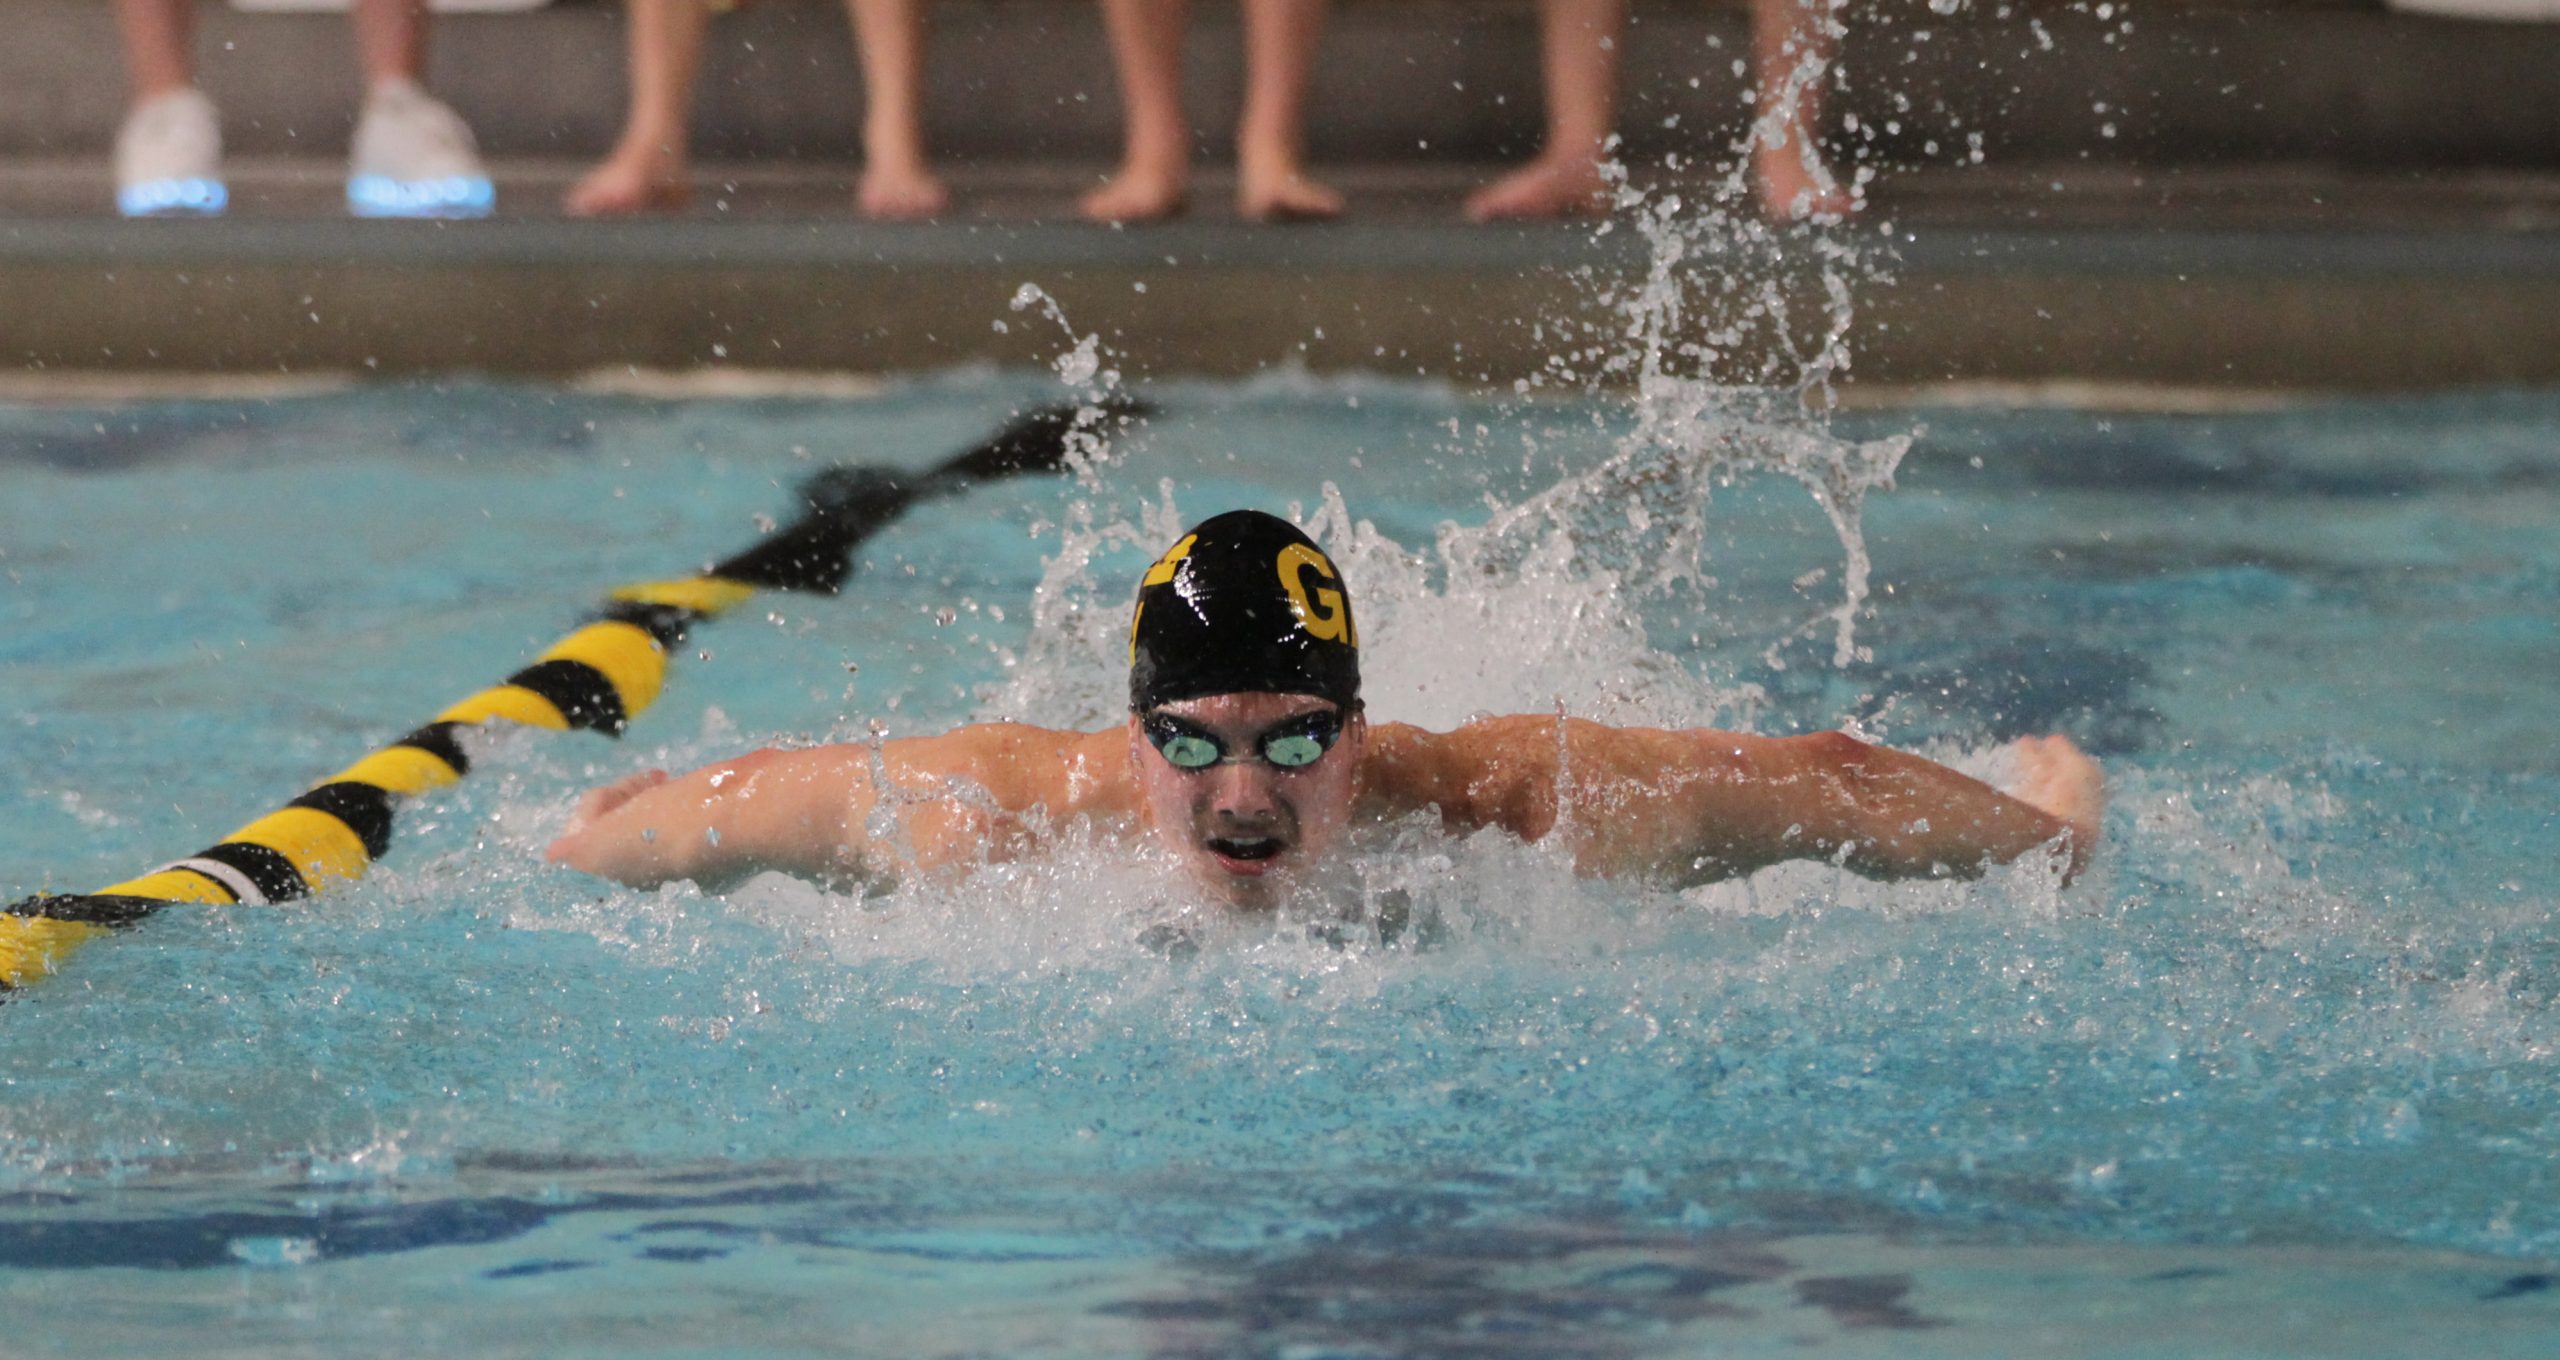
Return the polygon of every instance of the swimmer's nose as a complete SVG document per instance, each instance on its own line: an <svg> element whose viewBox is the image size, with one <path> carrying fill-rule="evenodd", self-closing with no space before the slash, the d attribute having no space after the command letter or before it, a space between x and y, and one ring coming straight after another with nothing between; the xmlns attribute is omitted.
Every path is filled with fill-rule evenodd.
<svg viewBox="0 0 2560 1360"><path fill-rule="evenodd" d="M1210 809L1223 825L1233 827L1259 828L1279 820L1280 810L1269 771L1255 762L1219 765L1210 775Z"/></svg>

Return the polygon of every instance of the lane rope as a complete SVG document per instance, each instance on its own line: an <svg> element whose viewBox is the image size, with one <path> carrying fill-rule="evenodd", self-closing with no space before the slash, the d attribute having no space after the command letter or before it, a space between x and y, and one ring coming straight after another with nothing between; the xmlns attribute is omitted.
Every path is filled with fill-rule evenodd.
<svg viewBox="0 0 2560 1360"><path fill-rule="evenodd" d="M662 693L671 652L693 629L766 590L837 595L851 574L853 550L921 499L956 494L982 481L1066 467L1070 448L1106 418L1124 422L1145 412L1138 402L1114 401L1098 405L1045 407L1024 413L979 444L927 472L912 474L849 466L823 470L801 487L801 514L748 548L690 577L638 582L615 589L589 619L501 682L481 690L202 851L86 894L32 895L0 912L0 994L56 972L78 947L177 904L262 906L292 902L360 877L388 850L400 803L462 780L472 767L458 734L464 728L499 722L557 731L586 730L617 738Z"/></svg>

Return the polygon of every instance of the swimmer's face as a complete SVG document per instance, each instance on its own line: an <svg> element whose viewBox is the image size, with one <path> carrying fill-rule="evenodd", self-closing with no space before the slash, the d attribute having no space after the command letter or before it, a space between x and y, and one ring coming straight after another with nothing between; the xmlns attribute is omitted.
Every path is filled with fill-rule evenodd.
<svg viewBox="0 0 2560 1360"><path fill-rule="evenodd" d="M1267 908L1339 838L1349 821L1367 733L1359 712L1344 714L1329 700L1300 695L1245 692L1177 702L1132 717L1128 727L1130 754L1155 833L1189 872L1233 906ZM1306 764L1286 765L1316 747L1306 739L1338 725L1339 738Z"/></svg>

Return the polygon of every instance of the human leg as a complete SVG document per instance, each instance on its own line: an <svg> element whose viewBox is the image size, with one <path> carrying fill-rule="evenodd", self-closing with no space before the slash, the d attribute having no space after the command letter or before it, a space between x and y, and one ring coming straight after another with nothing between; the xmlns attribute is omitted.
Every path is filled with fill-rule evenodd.
<svg viewBox="0 0 2560 1360"><path fill-rule="evenodd" d="M948 206L948 190L930 170L924 147L922 66L924 39L920 0L848 0L864 77L866 106L864 126L865 166L857 194L858 207L869 218L918 219L934 217Z"/></svg>
<svg viewBox="0 0 2560 1360"><path fill-rule="evenodd" d="M131 91L130 104L116 140L114 158L119 211L128 216L220 214L227 204L227 190L220 175L221 144L217 111L193 82L192 49L195 31L193 0L117 0L116 10Z"/></svg>
<svg viewBox="0 0 2560 1360"><path fill-rule="evenodd" d="M1837 54L1840 32L1836 0L1753 0L1754 47L1757 117L1751 138L1753 171L1764 214L1783 221L1843 216L1857 207L1855 196L1841 185L1824 160L1820 146L1823 94Z"/></svg>
<svg viewBox="0 0 2560 1360"><path fill-rule="evenodd" d="M1181 104L1181 54L1187 19L1187 0L1101 0L1120 90L1125 122L1123 163L1111 180L1081 200L1082 214L1097 221L1144 221L1176 216L1187 204L1191 134Z"/></svg>
<svg viewBox="0 0 2560 1360"><path fill-rule="evenodd" d="M425 46L425 0L352 0L350 11L360 65L369 91L391 81L419 82L422 76Z"/></svg>
<svg viewBox="0 0 2560 1360"><path fill-rule="evenodd" d="M1327 0L1243 0L1246 90L1238 134L1238 214L1252 221L1326 219L1340 214L1344 203L1339 193L1306 177L1303 160L1304 98L1325 17Z"/></svg>
<svg viewBox="0 0 2560 1360"><path fill-rule="evenodd" d="M1627 0L1541 0L1542 73L1547 111L1546 145L1534 160L1468 198L1466 216L1477 221L1601 214L1609 207L1610 189L1602 168L1610 161L1619 57L1627 16Z"/></svg>
<svg viewBox="0 0 2560 1360"><path fill-rule="evenodd" d="M138 106L153 98L191 87L194 81L192 55L195 32L194 0L116 0L115 7L133 106Z"/></svg>
<svg viewBox="0 0 2560 1360"><path fill-rule="evenodd" d="M358 216L464 218L485 216L494 209L494 192L468 125L449 107L429 94L421 84L425 45L425 0L353 0L351 15L367 91L352 141L347 196L350 211Z"/></svg>
<svg viewBox="0 0 2560 1360"><path fill-rule="evenodd" d="M691 197L687 165L687 125L690 101L710 12L703 0L629 0L626 7L629 98L625 124L614 148L567 193L562 208L572 216L613 216L680 207Z"/></svg>

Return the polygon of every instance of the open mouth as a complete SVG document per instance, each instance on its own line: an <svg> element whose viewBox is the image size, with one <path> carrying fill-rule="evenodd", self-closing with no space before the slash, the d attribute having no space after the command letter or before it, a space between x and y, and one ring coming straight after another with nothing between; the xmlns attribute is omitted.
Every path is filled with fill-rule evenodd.
<svg viewBox="0 0 2560 1360"><path fill-rule="evenodd" d="M1231 873L1260 874L1267 864L1286 848L1284 841L1271 837L1210 838L1203 844Z"/></svg>

